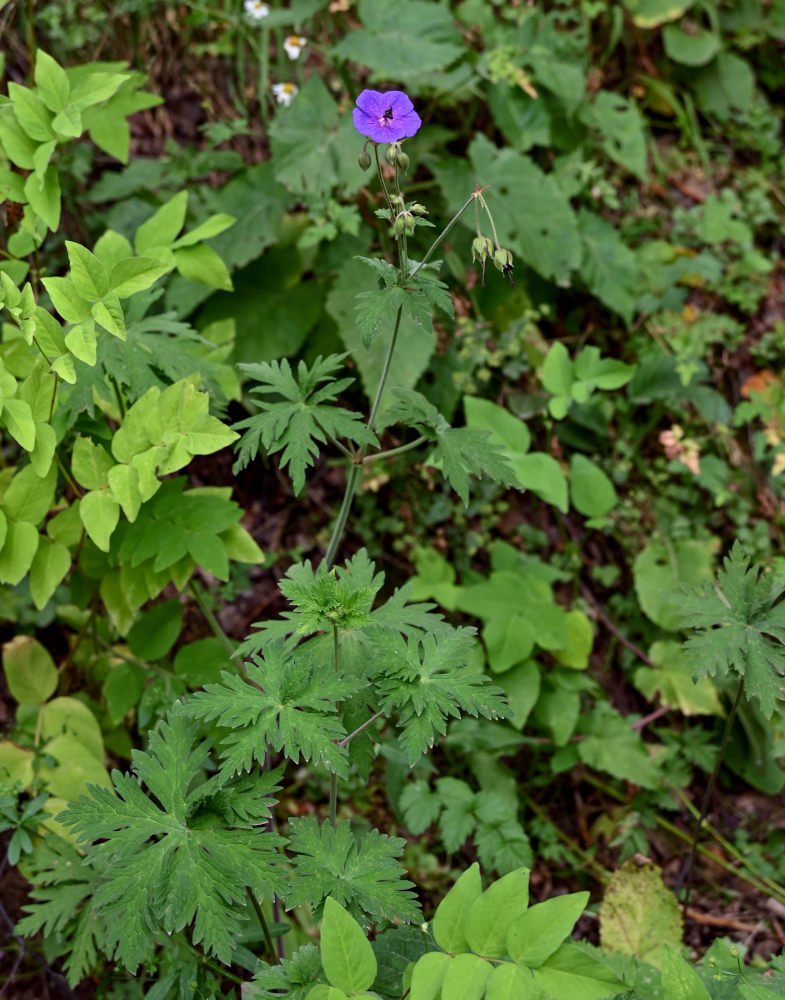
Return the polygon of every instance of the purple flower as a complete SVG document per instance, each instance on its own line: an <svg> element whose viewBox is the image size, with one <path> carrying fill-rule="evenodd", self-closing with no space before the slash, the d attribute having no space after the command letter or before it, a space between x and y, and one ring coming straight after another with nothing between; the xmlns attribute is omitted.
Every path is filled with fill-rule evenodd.
<svg viewBox="0 0 785 1000"><path fill-rule="evenodd" d="M422 123L418 114L414 111L412 102L406 94L400 91L380 92L366 89L356 99L357 106L353 111L353 120L356 131L378 143L398 141L403 138L413 136L418 130Z"/></svg>

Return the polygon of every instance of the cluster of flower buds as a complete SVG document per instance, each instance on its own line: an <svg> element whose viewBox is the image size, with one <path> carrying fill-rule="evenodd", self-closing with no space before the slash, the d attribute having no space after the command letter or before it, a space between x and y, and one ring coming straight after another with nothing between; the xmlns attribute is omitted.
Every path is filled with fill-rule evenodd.
<svg viewBox="0 0 785 1000"><path fill-rule="evenodd" d="M510 283L515 284L512 278L513 262L513 254L507 249L500 246L495 247L490 238L479 233L473 240L471 247L473 261L480 261L482 269L482 286L484 286L486 260L491 259L498 270L510 278Z"/></svg>
<svg viewBox="0 0 785 1000"><path fill-rule="evenodd" d="M396 217L393 224L394 232L398 235L404 234L408 236L413 235L415 228L415 221L412 212L408 210L402 210Z"/></svg>
<svg viewBox="0 0 785 1000"><path fill-rule="evenodd" d="M399 142L391 142L387 148L386 157L389 163L394 166L398 166L403 172L407 171L410 163L409 156L403 151Z"/></svg>

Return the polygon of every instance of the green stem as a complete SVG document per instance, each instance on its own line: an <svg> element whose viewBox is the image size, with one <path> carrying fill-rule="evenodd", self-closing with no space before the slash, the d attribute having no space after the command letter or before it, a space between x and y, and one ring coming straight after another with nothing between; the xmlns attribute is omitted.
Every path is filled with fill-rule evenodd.
<svg viewBox="0 0 785 1000"><path fill-rule="evenodd" d="M699 841L702 824L706 816L730 736L732 727L744 690L744 681L743 676L739 682L737 693L726 722L720 747L714 767L704 794L700 809L700 813L695 823L691 844L681 873L677 882L677 887L686 882L685 894L683 902L683 909L685 913L689 905L692 888L693 858Z"/></svg>
<svg viewBox="0 0 785 1000"><path fill-rule="evenodd" d="M215 617L196 581L192 578L189 582L189 588L204 617L210 626L215 636L222 641L230 657L234 655L235 649L235 645L229 637L228 637Z"/></svg>
<svg viewBox="0 0 785 1000"><path fill-rule="evenodd" d="M35 33L34 27L35 23L35 0L28 0L27 7L27 38L30 80L32 85L35 86L35 68L36 56Z"/></svg>
<svg viewBox="0 0 785 1000"><path fill-rule="evenodd" d="M334 771L330 776L329 811L329 821L332 828L335 829L337 818L337 801L338 789L337 776ZM340 671L340 651L338 630L337 625L333 624L333 641L334 669L337 675Z"/></svg>
<svg viewBox="0 0 785 1000"><path fill-rule="evenodd" d="M329 568L334 562L338 547L347 523L353 498L360 475L365 448L363 444L349 471L342 503L324 559L325 565ZM402 313L402 307L398 308L393 331L387 351L376 395L367 425L368 430L373 430L390 369L393 353L395 349Z"/></svg>
<svg viewBox="0 0 785 1000"><path fill-rule="evenodd" d="M367 464L379 459L388 458L414 449L429 439L423 435L412 442L395 448L384 451L380 451L369 456L365 456L362 460L363 464Z"/></svg>
<svg viewBox="0 0 785 1000"><path fill-rule="evenodd" d="M277 953L273 943L269 928L261 906L254 893L247 886L247 893L261 926L265 940L266 946L270 955L272 963L275 964L277 960Z"/></svg>
<svg viewBox="0 0 785 1000"><path fill-rule="evenodd" d="M340 747L344 747L363 731L371 725L380 717L385 713L381 710L375 713L360 726L337 744Z"/></svg>
<svg viewBox="0 0 785 1000"><path fill-rule="evenodd" d="M390 223L393 223L395 214L389 193L383 175L380 162L378 150L378 145L374 143L374 154L379 180L386 199L387 205L391 215Z"/></svg>
<svg viewBox="0 0 785 1000"><path fill-rule="evenodd" d="M409 277L412 278L424 267L439 245L447 235L460 218L463 213L477 196L476 193L472 193L463 205L435 240L423 258L414 269Z"/></svg>
<svg viewBox="0 0 785 1000"><path fill-rule="evenodd" d="M482 195L477 195L477 196L483 207L488 217L492 231L495 245L498 250L500 248L500 244L495 226L494 221L486 202Z"/></svg>

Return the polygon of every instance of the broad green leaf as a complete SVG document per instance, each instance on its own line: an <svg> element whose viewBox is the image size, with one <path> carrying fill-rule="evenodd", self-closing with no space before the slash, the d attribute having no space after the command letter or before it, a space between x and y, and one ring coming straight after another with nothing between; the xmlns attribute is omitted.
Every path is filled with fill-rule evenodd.
<svg viewBox="0 0 785 1000"><path fill-rule="evenodd" d="M134 246L136 253L139 257L146 257L151 249L159 247L168 247L173 243L182 229L185 222L188 200L188 192L184 190L178 193L163 205L137 229L134 241Z"/></svg>
<svg viewBox="0 0 785 1000"><path fill-rule="evenodd" d="M22 788L27 788L32 782L34 775L34 755L33 751L25 749L10 741L1 740L0 745L0 784L12 787L18 782Z"/></svg>
<svg viewBox="0 0 785 1000"><path fill-rule="evenodd" d="M686 66L695 67L703 66L710 62L721 49L722 39L718 30L719 26L717 22L711 27L700 27L693 21L686 30L683 22L676 24L668 24L663 31L663 40L665 52L669 59Z"/></svg>
<svg viewBox="0 0 785 1000"><path fill-rule="evenodd" d="M90 304L78 292L74 284L70 279L56 277L50 278L44 277L42 282L48 293L55 308L68 323L79 323L90 315Z"/></svg>
<svg viewBox="0 0 785 1000"><path fill-rule="evenodd" d="M107 489L86 492L81 498L79 504L80 517L88 535L98 548L105 552L109 551L110 538L119 520L120 506Z"/></svg>
<svg viewBox="0 0 785 1000"><path fill-rule="evenodd" d="M34 525L23 521L13 521L9 520L3 549L0 553L0 583L7 583L13 586L19 584L31 567L39 542L39 533Z"/></svg>
<svg viewBox="0 0 785 1000"><path fill-rule="evenodd" d="M137 292L147 289L160 277L171 269L157 259L142 257L133 257L119 260L113 267L110 274L110 288L121 299L127 298Z"/></svg>
<svg viewBox="0 0 785 1000"><path fill-rule="evenodd" d="M589 766L606 772L616 777L632 781L644 788L656 788L661 778L658 770L638 732L631 727L630 720L618 713L606 701L597 704L591 714L582 718L580 728L586 737L577 744L578 756Z"/></svg>
<svg viewBox="0 0 785 1000"><path fill-rule="evenodd" d="M506 953L506 936L511 923L528 908L529 869L521 868L509 873L496 881L475 901L470 910L465 927L466 938L471 950L478 954L490 957L503 957Z"/></svg>
<svg viewBox="0 0 785 1000"><path fill-rule="evenodd" d="M37 92L13 82L9 82L8 87L8 94L11 99L17 120L29 137L39 142L47 142L55 137L51 126L52 114L46 107Z"/></svg>
<svg viewBox="0 0 785 1000"><path fill-rule="evenodd" d="M34 173L29 176L25 183L25 194L35 213L41 217L51 231L56 231L59 225L61 209L61 195L58 170L53 166L48 166L42 180Z"/></svg>
<svg viewBox="0 0 785 1000"><path fill-rule="evenodd" d="M80 109L75 103L69 101L69 104L60 111L53 120L52 125L56 132L60 135L64 135L73 138L78 138L84 130L84 126Z"/></svg>
<svg viewBox="0 0 785 1000"><path fill-rule="evenodd" d="M233 216L223 213L219 213L209 217L203 222L176 240L173 245L174 249L191 246L202 241L212 238L234 225L237 220Z"/></svg>
<svg viewBox="0 0 785 1000"><path fill-rule="evenodd" d="M692 7L694 0L625 0L625 5L630 12L636 26L643 28L654 28L679 18Z"/></svg>
<svg viewBox="0 0 785 1000"><path fill-rule="evenodd" d="M662 982L667 1000L710 1000L711 995L693 967L684 959L677 949L679 944L674 946L667 944L663 945L661 957L662 967ZM764 997L769 991L753 990L750 994L755 997Z"/></svg>
<svg viewBox="0 0 785 1000"><path fill-rule="evenodd" d="M351 994L368 989L376 979L377 963L372 948L360 926L348 912L332 898L328 897L325 902L321 934L321 956L325 974L331 984Z"/></svg>
<svg viewBox="0 0 785 1000"><path fill-rule="evenodd" d="M40 610L45 606L70 569L71 565L71 555L68 549L62 544L40 536L37 550L30 569L30 592L36 607Z"/></svg>
<svg viewBox="0 0 785 1000"><path fill-rule="evenodd" d="M136 521L142 502L138 470L133 465L119 464L113 466L108 473L108 483L113 496L121 506L125 515L130 522Z"/></svg>
<svg viewBox="0 0 785 1000"><path fill-rule="evenodd" d="M591 622L584 613L576 609L566 613L564 620L567 642L564 647L548 650L557 661L564 666L580 670L586 669L589 664L589 659L594 643L594 632Z"/></svg>
<svg viewBox="0 0 785 1000"><path fill-rule="evenodd" d="M47 108L51 111L56 113L62 110L68 102L71 88L65 70L49 55L43 49L39 48L36 53L35 74L35 81L36 89Z"/></svg>
<svg viewBox="0 0 785 1000"><path fill-rule="evenodd" d="M114 465L113 459L104 448L96 444L91 439L78 434L73 445L72 452L71 471L78 483L87 490L99 490L108 484L108 474Z"/></svg>
<svg viewBox="0 0 785 1000"><path fill-rule="evenodd" d="M232 280L225 263L214 249L204 244L193 245L174 250L174 256L177 269L182 276L188 280L204 284L210 287L228 291L233 291Z"/></svg>
<svg viewBox="0 0 785 1000"><path fill-rule="evenodd" d="M71 241L66 241L66 247L68 254L71 272L70 277L79 295L90 302L103 298L109 292L109 277L102 262L84 247Z"/></svg>
<svg viewBox="0 0 785 1000"><path fill-rule="evenodd" d="M642 610L654 623L669 631L677 631L683 619L682 608L674 603L673 596L680 585L696 586L711 579L714 545L712 541L684 540L671 542L666 545L654 542L643 548L633 562L633 574L635 589Z"/></svg>
<svg viewBox="0 0 785 1000"><path fill-rule="evenodd" d="M434 915L432 926L435 941L443 950L454 954L467 951L469 947L465 932L465 926L471 907L481 897L482 889L479 866L475 861L459 878L439 905Z"/></svg>
<svg viewBox="0 0 785 1000"><path fill-rule="evenodd" d="M109 775L103 763L103 754L100 760L78 739L67 732L55 737L44 745L43 749L47 756L56 760L55 766L42 772L48 790L51 794L72 802L88 791L88 785L106 788L112 787Z"/></svg>
<svg viewBox="0 0 785 1000"><path fill-rule="evenodd" d="M499 680L513 713L508 719L516 729L522 730L531 712L539 697L541 688L541 668L535 659L528 659L506 672Z"/></svg>
<svg viewBox="0 0 785 1000"><path fill-rule="evenodd" d="M190 688L195 690L220 681L221 673L231 667L225 643L216 637L210 637L193 641L179 648L174 658L173 667L175 674L184 679Z"/></svg>
<svg viewBox="0 0 785 1000"><path fill-rule="evenodd" d="M57 481L57 470L52 467L44 478L39 477L32 465L28 465L15 473L2 498L2 505L5 512L10 518L36 525L42 522L53 505Z"/></svg>
<svg viewBox="0 0 785 1000"><path fill-rule="evenodd" d="M413 79L424 74L443 70L464 53L461 37L447 9L421 0L360 0L359 7L360 26L346 35L331 50L333 57L358 63L370 68L374 80L392 78L402 80Z"/></svg>
<svg viewBox="0 0 785 1000"><path fill-rule="evenodd" d="M572 942L563 945L544 963L533 971L536 985L553 997L567 997L571 1000L601 1000L628 992L629 987L624 983L604 964L582 951Z"/></svg>
<svg viewBox="0 0 785 1000"><path fill-rule="evenodd" d="M572 455L570 463L570 494L573 506L584 516L595 518L605 517L614 507L619 500L613 483L599 466L585 456L577 452Z"/></svg>
<svg viewBox="0 0 785 1000"><path fill-rule="evenodd" d="M481 1000L485 992L486 983L493 969L492 964L479 956L468 953L454 956L447 968L442 986L442 995L457 1000Z"/></svg>
<svg viewBox="0 0 785 1000"><path fill-rule="evenodd" d="M103 684L103 693L111 723L117 725L121 723L128 712L132 711L138 704L146 684L145 671L137 664L126 662L121 662L111 668Z"/></svg>
<svg viewBox="0 0 785 1000"><path fill-rule="evenodd" d="M507 937L507 952L514 961L531 968L541 965L552 955L569 935L589 900L588 891L554 897L531 907L513 922L509 929Z"/></svg>
<svg viewBox="0 0 785 1000"><path fill-rule="evenodd" d="M30 406L27 402L21 399L8 398L3 401L2 408L2 421L13 438L26 450L30 452L34 449L36 440L36 426Z"/></svg>
<svg viewBox="0 0 785 1000"><path fill-rule="evenodd" d="M658 695L662 705L678 710L685 716L704 715L724 716L724 711L717 689L707 676L696 680L692 677L692 670L681 644L675 641L662 640L653 643L648 652L654 666L637 668L633 676L633 684L648 699L653 702Z"/></svg>
<svg viewBox="0 0 785 1000"><path fill-rule="evenodd" d="M91 367L95 365L97 358L97 342L94 321L89 316L80 323L72 327L65 336L65 343L69 351L78 359Z"/></svg>
<svg viewBox="0 0 785 1000"><path fill-rule="evenodd" d="M579 270L581 277L591 292L629 324L632 318L639 285L637 257L622 240L613 226L599 215L580 209L578 219L583 246L583 255Z"/></svg>
<svg viewBox="0 0 785 1000"><path fill-rule="evenodd" d="M516 459L515 470L520 486L533 492L566 515L568 508L568 489L567 480L558 461L550 455L540 452L531 452Z"/></svg>
<svg viewBox="0 0 785 1000"><path fill-rule="evenodd" d="M51 425L43 420L35 424L35 445L30 454L31 464L41 479L48 474L53 462L56 443L56 433Z"/></svg>
<svg viewBox="0 0 785 1000"><path fill-rule="evenodd" d="M601 146L608 156L640 179L645 181L648 172L647 165L646 134L643 119L636 105L620 94L606 90L600 90L593 103L585 106L579 114L582 121L599 133Z"/></svg>
<svg viewBox="0 0 785 1000"><path fill-rule="evenodd" d="M441 995L442 984L451 960L449 956L442 952L429 952L422 956L415 965L412 973L411 988L409 995L409 1000L434 1000Z"/></svg>
<svg viewBox="0 0 785 1000"><path fill-rule="evenodd" d="M663 883L660 870L650 862L640 866L631 858L617 869L607 886L599 912L601 945L607 950L621 952L662 968L665 947L669 945L679 947L683 933L682 918L676 897Z"/></svg>
<svg viewBox="0 0 785 1000"><path fill-rule="evenodd" d="M133 249L129 241L122 235L112 230L106 230L99 238L94 247L94 254L99 259L106 269L110 273L118 262L134 256Z"/></svg>
<svg viewBox="0 0 785 1000"><path fill-rule="evenodd" d="M178 600L168 600L154 606L139 617L127 635L127 641L133 655L143 660L157 660L166 656L176 642L182 628L183 605Z"/></svg>
<svg viewBox="0 0 785 1000"><path fill-rule="evenodd" d="M495 968L488 980L485 994L486 1000L531 1000L535 990L535 983L530 969L505 963Z"/></svg>
<svg viewBox="0 0 785 1000"><path fill-rule="evenodd" d="M94 319L108 332L122 340L126 340L126 329L124 313L118 297L115 292L108 292L102 300L93 304L91 312Z"/></svg>
<svg viewBox="0 0 785 1000"><path fill-rule="evenodd" d="M234 524L228 530L221 533L220 539L230 560L243 563L254 564L261 563L265 557L263 552L247 530L239 524Z"/></svg>
<svg viewBox="0 0 785 1000"><path fill-rule="evenodd" d="M349 1000L345 992L336 987L321 983L313 986L307 995L307 1000ZM361 994L366 997L369 994Z"/></svg>
<svg viewBox="0 0 785 1000"><path fill-rule="evenodd" d="M46 741L64 733L72 736L86 748L96 760L103 761L104 751L104 744L100 725L90 708L76 697L55 697L42 706L40 720L41 737Z"/></svg>
<svg viewBox="0 0 785 1000"><path fill-rule="evenodd" d="M8 688L13 698L21 705L35 705L47 701L56 690L58 681L58 672L52 657L43 645L31 636L19 634L2 646L3 667Z"/></svg>
<svg viewBox="0 0 785 1000"><path fill-rule="evenodd" d="M32 170L34 166L34 155L38 147L36 141L30 138L17 121L12 107L10 103L4 106L0 106L0 144L6 154L13 164L25 170Z"/></svg>

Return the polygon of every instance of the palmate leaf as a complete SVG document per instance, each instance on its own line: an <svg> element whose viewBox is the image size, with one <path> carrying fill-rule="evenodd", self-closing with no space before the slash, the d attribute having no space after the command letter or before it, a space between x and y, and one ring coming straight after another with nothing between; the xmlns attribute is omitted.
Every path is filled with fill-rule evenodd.
<svg viewBox="0 0 785 1000"><path fill-rule="evenodd" d="M491 441L491 432L480 428L452 428L436 408L420 393L415 390L396 388L394 392L398 400L385 411L382 420L384 425L400 422L415 428L423 435L436 443L429 461L439 468L466 505L469 497L469 475L487 476L508 486L520 486L519 481L501 446Z"/></svg>
<svg viewBox="0 0 785 1000"><path fill-rule="evenodd" d="M314 907L316 917L320 916L325 897L330 896L346 908L354 917L362 922L396 918L407 922L420 920L420 913L412 889L414 884L402 878L404 870L398 861L405 845L404 839L386 836L373 829L360 840L355 839L348 821L340 823L333 829L327 821L319 823L314 816L290 820L289 829L294 873L286 905L290 907L308 903Z"/></svg>
<svg viewBox="0 0 785 1000"><path fill-rule="evenodd" d="M777 700L785 697L785 612L785 602L776 603L785 589L769 576L761 576L758 568L749 566L750 559L737 541L718 573L715 584L704 583L700 590L682 588L677 599L682 627L698 629L697 633L685 641L684 649L696 680L707 675L727 678L735 672L743 678L745 695L748 699L757 698L765 718L771 718Z"/></svg>
<svg viewBox="0 0 785 1000"><path fill-rule="evenodd" d="M305 482L305 469L313 464L323 443L329 438L343 438L355 444L378 444L376 437L364 424L359 415L336 405L333 400L354 380L347 378L333 381L333 374L341 365L346 355L331 355L326 358L318 357L311 369L301 360L295 377L288 361L239 365L245 372L259 383L251 392L262 397L269 395L283 397L277 400L259 399L258 404L263 412L236 423L235 428L246 430L239 444L239 456L234 468L235 473L245 467L257 454L261 445L271 454L282 450L281 465L289 467L295 494L300 494Z"/></svg>
<svg viewBox="0 0 785 1000"><path fill-rule="evenodd" d="M30 892L31 901L24 905L26 915L16 925L16 932L25 936L30 936L42 930L51 941L55 936L62 945L61 953L66 955L64 966L69 983L73 986L83 978L94 965L97 957L98 939L102 936L103 926L95 917L93 895L100 882L99 874L83 863L83 859L73 845L57 837L47 836L27 862L26 873L35 886Z"/></svg>
<svg viewBox="0 0 785 1000"><path fill-rule="evenodd" d="M411 765L434 744L436 737L445 733L448 717L457 718L466 713L491 719L504 718L505 704L501 690L488 684L485 676L470 672L467 668L473 651L475 630L471 628L459 628L405 641L400 635L386 637L377 646L378 668L384 671L384 676L376 683L382 696L381 707L387 714L397 712L399 726L404 730L401 738Z"/></svg>
<svg viewBox="0 0 785 1000"><path fill-rule="evenodd" d="M133 751L135 777L114 771L112 777L117 794L97 786L88 786L88 792L58 816L58 820L71 829L80 843L93 845L89 863L106 873L93 898L94 917L103 923L108 940L107 951L132 971L149 959L157 932L175 933L193 922L192 939L228 964L244 922L246 888L257 897L282 890L282 880L275 867L281 838L262 827L269 814L280 771L263 774L254 785L240 790L240 801L233 798L230 809L219 775L190 788L202 775L209 751L207 742L195 742L196 727L176 709L151 737L148 752Z"/></svg>
<svg viewBox="0 0 785 1000"><path fill-rule="evenodd" d="M316 665L307 655L296 653L280 639L265 644L265 655L247 664L247 679L224 671L221 683L207 684L204 690L196 693L183 709L187 716L209 720L216 719L220 725L233 727L221 743L221 776L226 778L252 767L255 760L263 763L267 747L276 752L281 750L293 761L323 763L327 769L345 778L348 774L346 750L336 744L347 735L337 716L336 706L360 687L359 679L337 675L328 659Z"/></svg>
<svg viewBox="0 0 785 1000"><path fill-rule="evenodd" d="M332 644L332 625L336 624L341 635L342 659L346 654L346 646L360 643L366 651L369 639L384 632L401 632L407 636L446 627L441 615L433 613L434 604L407 604L410 586L397 589L385 603L374 609L373 604L384 582L384 573L377 572L365 549L361 549L342 567L337 567L333 573L320 566L314 571L309 562L293 565L279 585L296 610L283 612L281 618L254 623L254 627L263 630L248 637L237 652L244 657L259 652L272 640L324 630L329 632L324 641Z"/></svg>

